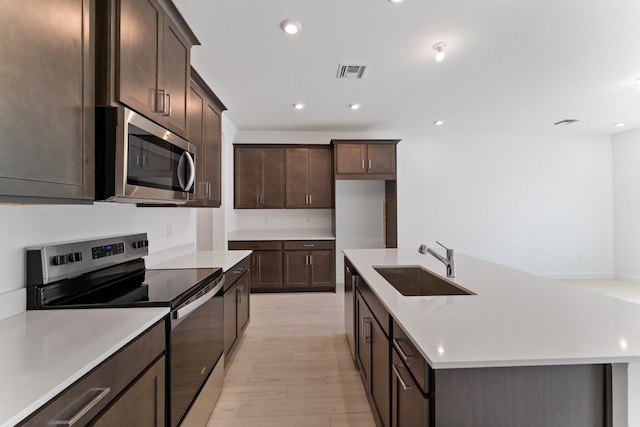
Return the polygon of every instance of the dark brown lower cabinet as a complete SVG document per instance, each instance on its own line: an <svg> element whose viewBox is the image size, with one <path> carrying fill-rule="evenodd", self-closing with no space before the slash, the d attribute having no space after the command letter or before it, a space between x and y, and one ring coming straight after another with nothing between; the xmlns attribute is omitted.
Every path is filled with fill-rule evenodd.
<svg viewBox="0 0 640 427"><path fill-rule="evenodd" d="M249 256L236 265L225 274L224 305L224 352L227 357L235 344L242 335L249 323L250 317L250 293L251 289L250 280L250 267ZM225 364L231 361L225 357Z"/></svg>
<svg viewBox="0 0 640 427"><path fill-rule="evenodd" d="M390 427L390 348L389 339L385 332L360 292L356 292L356 314L358 328L357 349L357 361L370 405L377 424L383 427Z"/></svg>
<svg viewBox="0 0 640 427"><path fill-rule="evenodd" d="M309 290L313 291L328 290L335 290L335 243L332 241L284 241L284 287L294 290Z"/></svg>
<svg viewBox="0 0 640 427"><path fill-rule="evenodd" d="M282 276L282 241L229 241L228 246L229 250L252 250L249 260L250 264L250 282L251 290L255 292L282 290L283 283Z"/></svg>
<svg viewBox="0 0 640 427"><path fill-rule="evenodd" d="M19 426L38 426L71 425L78 427L89 425L104 426L125 426L164 427L166 422L165 403L166 366L164 353L166 348L165 321L163 320L154 326L106 360L49 402L23 422Z"/></svg>
<svg viewBox="0 0 640 427"><path fill-rule="evenodd" d="M429 399L419 387L396 349L394 348L392 352L391 367L392 371L391 376L391 427L429 427Z"/></svg>

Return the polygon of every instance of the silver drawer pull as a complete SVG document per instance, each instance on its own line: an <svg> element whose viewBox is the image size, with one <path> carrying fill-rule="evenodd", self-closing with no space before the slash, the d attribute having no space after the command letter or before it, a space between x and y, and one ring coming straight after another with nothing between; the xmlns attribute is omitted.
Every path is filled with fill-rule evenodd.
<svg viewBox="0 0 640 427"><path fill-rule="evenodd" d="M405 353L401 347L400 342L406 341L402 338L393 338L394 346L397 349L404 361L408 361L416 359L415 358L415 356L410 354L409 355Z"/></svg>
<svg viewBox="0 0 640 427"><path fill-rule="evenodd" d="M314 244L303 244L304 247L314 247Z"/></svg>
<svg viewBox="0 0 640 427"><path fill-rule="evenodd" d="M51 422L51 424L57 426L70 427L75 425L78 421L101 401L110 391L110 386L105 388L93 388L87 391L83 396L90 395L97 393L94 397L75 414L67 419L63 420L56 420Z"/></svg>
<svg viewBox="0 0 640 427"><path fill-rule="evenodd" d="M242 268L236 270L234 270L233 273L236 274L240 274L244 272L244 269Z"/></svg>
<svg viewBox="0 0 640 427"><path fill-rule="evenodd" d="M404 368L404 365L392 365L392 368L397 378L401 385L403 390L408 391L413 390L414 386L412 385L408 385L403 379L399 371L400 368Z"/></svg>

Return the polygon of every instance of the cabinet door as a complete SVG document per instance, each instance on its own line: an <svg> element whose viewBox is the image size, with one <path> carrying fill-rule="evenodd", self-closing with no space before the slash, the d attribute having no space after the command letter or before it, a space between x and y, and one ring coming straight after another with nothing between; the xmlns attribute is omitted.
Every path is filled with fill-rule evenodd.
<svg viewBox="0 0 640 427"><path fill-rule="evenodd" d="M126 426L155 427L161 427L165 425L165 357L162 356L139 378L117 400L102 413L92 425L97 427Z"/></svg>
<svg viewBox="0 0 640 427"><path fill-rule="evenodd" d="M392 350L391 396L391 427L429 427L429 399L423 395L414 381L400 357L395 350Z"/></svg>
<svg viewBox="0 0 640 427"><path fill-rule="evenodd" d="M256 208L260 207L259 198L261 194L260 192L262 172L261 161L261 149L241 147L235 147L234 154L234 208Z"/></svg>
<svg viewBox="0 0 640 427"><path fill-rule="evenodd" d="M119 50L118 67L116 75L116 96L118 100L131 108L153 120L159 121L160 117L157 112L161 107L162 101L158 95L162 47L160 43L160 34L163 28L163 11L160 5L154 0L120 0L118 38Z"/></svg>
<svg viewBox="0 0 640 427"><path fill-rule="evenodd" d="M309 171L309 150L305 148L297 148L293 149L286 149L286 208L306 208L309 204L309 187L310 182Z"/></svg>
<svg viewBox="0 0 640 427"><path fill-rule="evenodd" d="M252 253L251 280L251 289L256 290L265 290L282 287L282 251L255 251Z"/></svg>
<svg viewBox="0 0 640 427"><path fill-rule="evenodd" d="M284 287L305 287L308 285L309 269L308 262L309 264L309 251L284 251Z"/></svg>
<svg viewBox="0 0 640 427"><path fill-rule="evenodd" d="M335 275L334 271L335 267L335 252L332 250L314 250L309 252L309 262L310 266L309 283L312 286L320 287L335 286Z"/></svg>
<svg viewBox="0 0 640 427"><path fill-rule="evenodd" d="M207 198L207 206L212 207L221 207L221 186L222 162L221 117L209 103L206 102L204 112L204 131L203 140L205 149L203 154L204 159L205 177L204 181L209 184L206 186Z"/></svg>
<svg viewBox="0 0 640 427"><path fill-rule="evenodd" d="M237 337L240 337L248 325L250 318L250 286L249 275L245 273L241 277L237 282L239 297L237 307Z"/></svg>
<svg viewBox="0 0 640 427"><path fill-rule="evenodd" d="M372 322L376 322L360 294L356 292L356 331L356 354L356 358L365 389L365 391L369 394L371 390L371 338Z"/></svg>
<svg viewBox="0 0 640 427"><path fill-rule="evenodd" d="M375 319L371 323L370 333L371 339L371 394L377 410L379 418L383 427L388 427L390 423L390 349L389 340Z"/></svg>
<svg viewBox="0 0 640 427"><path fill-rule="evenodd" d="M189 90L190 62L190 50L188 43L180 37L177 29L169 17L165 17L163 25L162 50L162 79L158 89L166 90L166 99L159 102L164 108L162 123L166 128L181 136L186 138L187 104L187 94Z"/></svg>
<svg viewBox="0 0 640 427"><path fill-rule="evenodd" d="M327 149L308 149L308 184L309 202L308 206L314 208L333 208L333 162L331 150Z"/></svg>
<svg viewBox="0 0 640 427"><path fill-rule="evenodd" d="M260 182L261 194L260 207L267 208L285 208L285 149L262 149L260 167L261 171Z"/></svg>
<svg viewBox="0 0 640 427"><path fill-rule="evenodd" d="M234 285L225 291L223 299L224 303L224 353L228 354L236 340L237 336L237 294L238 284L237 281Z"/></svg>
<svg viewBox="0 0 640 427"><path fill-rule="evenodd" d="M0 112L0 201L25 201L25 197L93 200L94 196L95 94L95 71L93 45L95 30L95 2L91 0L60 0L54 1L22 0L24 1L0 1Z"/></svg>
<svg viewBox="0 0 640 427"><path fill-rule="evenodd" d="M367 155L368 159L367 172L369 174L395 174L396 156L396 148L395 144L367 144Z"/></svg>
<svg viewBox="0 0 640 427"><path fill-rule="evenodd" d="M336 164L336 174L365 174L366 144L338 144L335 146Z"/></svg>

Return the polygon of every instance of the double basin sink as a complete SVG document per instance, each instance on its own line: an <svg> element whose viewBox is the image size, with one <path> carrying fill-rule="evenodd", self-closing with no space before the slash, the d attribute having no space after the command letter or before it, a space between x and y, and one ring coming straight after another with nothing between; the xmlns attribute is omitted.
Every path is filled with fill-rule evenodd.
<svg viewBox="0 0 640 427"><path fill-rule="evenodd" d="M390 284L399 292L405 296L434 296L457 295L474 295L476 294L449 280L435 274L419 266L374 266L373 268Z"/></svg>

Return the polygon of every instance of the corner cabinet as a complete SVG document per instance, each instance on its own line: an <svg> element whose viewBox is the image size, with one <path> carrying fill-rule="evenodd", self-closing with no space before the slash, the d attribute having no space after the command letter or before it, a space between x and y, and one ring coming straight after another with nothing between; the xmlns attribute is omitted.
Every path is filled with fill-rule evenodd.
<svg viewBox="0 0 640 427"><path fill-rule="evenodd" d="M94 46L96 14L95 0L0 1L0 93L0 127L2 134L0 143L0 202L36 203L91 203L94 198L95 90Z"/></svg>
<svg viewBox="0 0 640 427"><path fill-rule="evenodd" d="M50 425L99 426L139 426L162 427L166 426L165 399L165 346L165 322L161 321L91 371L19 425L25 427Z"/></svg>
<svg viewBox="0 0 640 427"><path fill-rule="evenodd" d="M197 147L196 158L196 201L183 205L186 207L220 207L222 200L221 188L222 152L221 115L226 108L195 70L191 68L191 83L189 95L188 121L187 126L189 142Z"/></svg>
<svg viewBox="0 0 640 427"><path fill-rule="evenodd" d="M285 151L279 148L271 148L234 146L234 205L235 209L246 208L252 209L259 208L285 208Z"/></svg>
<svg viewBox="0 0 640 427"><path fill-rule="evenodd" d="M331 140L334 147L334 159L335 179L381 180L396 180L396 146L399 140Z"/></svg>
<svg viewBox="0 0 640 427"><path fill-rule="evenodd" d="M248 325L250 320L250 263L249 256L225 273L224 306L224 350L225 356L228 356ZM231 361L225 357L225 365Z"/></svg>
<svg viewBox="0 0 640 427"><path fill-rule="evenodd" d="M99 13L97 49L98 104L103 105L112 105L114 101L125 105L179 135L187 139L187 109L190 80L190 48L199 42L186 23L173 3L168 0L97 0Z"/></svg>

